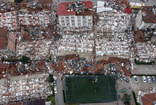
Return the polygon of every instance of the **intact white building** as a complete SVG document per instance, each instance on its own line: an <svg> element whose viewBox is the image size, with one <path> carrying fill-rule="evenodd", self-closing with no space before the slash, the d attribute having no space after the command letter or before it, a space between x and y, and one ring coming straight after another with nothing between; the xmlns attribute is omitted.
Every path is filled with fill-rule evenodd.
<svg viewBox="0 0 156 105"><path fill-rule="evenodd" d="M59 19L59 23L62 28L69 28L67 29L74 28L79 28L86 27L90 29L92 28L93 22L93 15L92 11L91 11L88 9L92 7L92 2L90 1L85 1L83 2L70 2L60 3L57 10L57 14Z"/></svg>

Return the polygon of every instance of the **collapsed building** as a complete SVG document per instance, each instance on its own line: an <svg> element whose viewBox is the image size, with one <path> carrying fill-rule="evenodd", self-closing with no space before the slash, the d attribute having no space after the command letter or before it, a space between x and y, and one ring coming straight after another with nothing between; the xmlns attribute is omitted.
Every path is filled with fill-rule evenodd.
<svg viewBox="0 0 156 105"><path fill-rule="evenodd" d="M155 60L156 56L156 45L152 43L149 43L144 42L140 43L136 43L136 50L137 48L136 56L136 60L146 62L150 62L154 60Z"/></svg>
<svg viewBox="0 0 156 105"><path fill-rule="evenodd" d="M108 3L108 2L101 1L97 1L97 9L96 11L99 18L99 20L96 26L97 31L108 32L125 32L126 29L130 27L131 29L130 22L130 15L126 13L119 11Z"/></svg>
<svg viewBox="0 0 156 105"><path fill-rule="evenodd" d="M137 15L135 19L135 29L137 30L134 34L136 45L136 60L140 61L141 62L149 62L154 61L156 57L156 53L154 52L156 52L155 48L156 50L155 36L154 31L155 33L156 25L156 6L143 6L145 7L141 8Z"/></svg>
<svg viewBox="0 0 156 105"><path fill-rule="evenodd" d="M51 40L39 40L37 41L32 41L26 42L28 41L23 42L19 42L17 45L16 52L17 56L21 56L25 55L29 57L30 57L31 60L36 60L47 59L53 51L50 50L51 46L52 48L51 42L52 44Z"/></svg>

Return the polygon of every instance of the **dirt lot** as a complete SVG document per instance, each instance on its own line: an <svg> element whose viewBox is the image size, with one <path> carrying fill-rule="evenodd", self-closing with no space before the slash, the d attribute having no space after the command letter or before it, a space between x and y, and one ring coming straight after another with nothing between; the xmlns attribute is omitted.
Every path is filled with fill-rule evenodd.
<svg viewBox="0 0 156 105"><path fill-rule="evenodd" d="M131 95L131 104L134 105L135 105L134 99L132 94L132 90L130 82L128 83L123 80L118 80L118 91L120 99L121 102L121 98L122 99L124 94L126 93L130 95ZM125 89L125 87L127 91L123 93L121 93L119 92L121 89ZM128 79L130 79L129 77ZM122 104L121 103L121 105L122 105Z"/></svg>

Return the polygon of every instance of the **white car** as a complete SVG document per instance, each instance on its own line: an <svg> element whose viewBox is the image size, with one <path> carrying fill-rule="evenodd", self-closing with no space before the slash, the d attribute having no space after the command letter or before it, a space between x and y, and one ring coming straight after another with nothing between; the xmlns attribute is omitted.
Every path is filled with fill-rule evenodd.
<svg viewBox="0 0 156 105"><path fill-rule="evenodd" d="M147 76L147 82L150 83L151 83L151 79L150 76Z"/></svg>
<svg viewBox="0 0 156 105"><path fill-rule="evenodd" d="M57 92L57 88L58 87L54 86L54 91L55 95Z"/></svg>
<svg viewBox="0 0 156 105"><path fill-rule="evenodd" d="M145 84L146 81L146 76L142 76L142 79Z"/></svg>

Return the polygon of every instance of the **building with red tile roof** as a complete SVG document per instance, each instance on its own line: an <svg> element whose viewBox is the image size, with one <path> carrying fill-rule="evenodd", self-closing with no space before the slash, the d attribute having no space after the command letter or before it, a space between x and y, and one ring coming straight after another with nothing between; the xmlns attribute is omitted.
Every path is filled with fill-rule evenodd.
<svg viewBox="0 0 156 105"><path fill-rule="evenodd" d="M146 6L142 8L138 13L135 20L135 27L139 29L144 29L149 28L156 29L156 7L152 6Z"/></svg>
<svg viewBox="0 0 156 105"><path fill-rule="evenodd" d="M91 21L93 21L92 17L93 19L93 14L91 10L88 9L93 7L91 6L93 5L91 1L83 1L81 2L70 2L60 3L57 10L57 14L59 19L59 24L60 22L61 27L66 28L74 28L74 27L78 28L83 27L87 27L91 29L93 22Z"/></svg>
<svg viewBox="0 0 156 105"><path fill-rule="evenodd" d="M7 47L7 38L8 30L6 29L0 29L0 50L5 50Z"/></svg>
<svg viewBox="0 0 156 105"><path fill-rule="evenodd" d="M15 44L16 38L13 32L8 32L8 29L0 29L0 51L4 52L8 52L12 51L10 52L15 52Z"/></svg>
<svg viewBox="0 0 156 105"><path fill-rule="evenodd" d="M8 45L7 46L10 50L15 52L16 40L16 36L14 32L9 32L8 37Z"/></svg>
<svg viewBox="0 0 156 105"><path fill-rule="evenodd" d="M132 14L132 9L130 8L125 8L124 11L125 13Z"/></svg>
<svg viewBox="0 0 156 105"><path fill-rule="evenodd" d="M66 2L64 3L60 3L57 10L57 14L60 15L76 15L76 9L72 9L74 10L69 12L67 8L68 3L69 4L73 5L73 2ZM92 6L92 2L90 1L84 1L80 3L84 3L85 5L85 9L93 7Z"/></svg>
<svg viewBox="0 0 156 105"><path fill-rule="evenodd" d="M142 97L142 99L143 105L154 105L154 103L156 100L156 93L151 93L153 94L147 94Z"/></svg>

